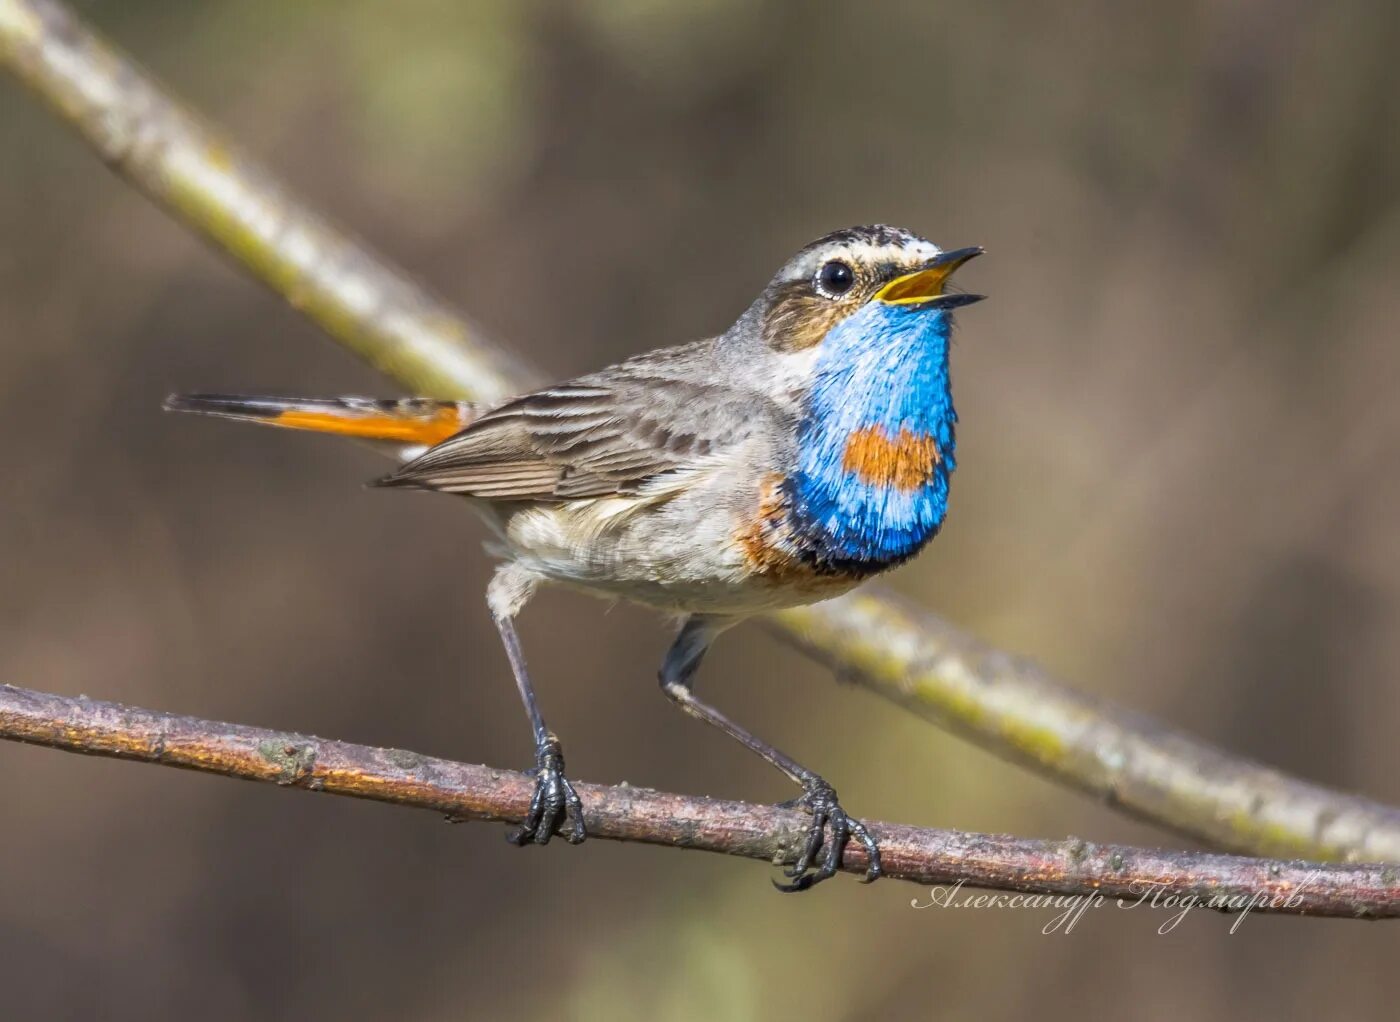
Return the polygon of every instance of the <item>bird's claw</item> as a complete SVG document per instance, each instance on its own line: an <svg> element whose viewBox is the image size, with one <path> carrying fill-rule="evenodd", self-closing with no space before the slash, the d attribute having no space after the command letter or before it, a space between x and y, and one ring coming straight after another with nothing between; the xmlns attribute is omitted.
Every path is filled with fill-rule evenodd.
<svg viewBox="0 0 1400 1022"><path fill-rule="evenodd" d="M845 847L851 838L855 838L865 849L868 859L867 870L861 882L871 883L882 875L878 845L861 821L851 818L840 805L835 790L826 782L819 778L807 786L803 796L782 805L792 808L802 808L811 813L812 821L802 850L795 862L783 870L791 883L773 883L782 892L803 891L834 875L839 869ZM820 864L813 868L818 852L825 848Z"/></svg>
<svg viewBox="0 0 1400 1022"><path fill-rule="evenodd" d="M565 776L562 749L557 738L551 735L537 746L535 768L529 772L535 784L529 808L522 824L507 835L507 840L519 847L529 843L545 845L567 819L572 824L563 836L571 844L581 843L586 837L581 801L572 785Z"/></svg>

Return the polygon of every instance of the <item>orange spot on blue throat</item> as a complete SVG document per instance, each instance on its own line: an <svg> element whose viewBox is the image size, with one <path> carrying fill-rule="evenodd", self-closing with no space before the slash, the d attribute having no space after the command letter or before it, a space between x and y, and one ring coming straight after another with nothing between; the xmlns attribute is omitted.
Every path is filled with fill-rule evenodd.
<svg viewBox="0 0 1400 1022"><path fill-rule="evenodd" d="M866 483L878 487L892 487L902 492L911 492L927 484L932 478L940 457L937 441L930 433L916 433L903 427L892 437L884 426L875 425L856 430L847 436L841 467Z"/></svg>

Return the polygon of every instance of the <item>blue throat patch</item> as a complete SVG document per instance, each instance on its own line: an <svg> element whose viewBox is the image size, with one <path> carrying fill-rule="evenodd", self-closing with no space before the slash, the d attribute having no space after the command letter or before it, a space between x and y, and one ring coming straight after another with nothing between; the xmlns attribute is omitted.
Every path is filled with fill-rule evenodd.
<svg viewBox="0 0 1400 1022"><path fill-rule="evenodd" d="M907 560L936 534L946 514L950 474L955 467L955 422L949 370L950 316L941 310L917 310L872 301L831 329L822 342L798 434L797 469L785 482L791 518L803 555L822 571L869 574Z"/></svg>

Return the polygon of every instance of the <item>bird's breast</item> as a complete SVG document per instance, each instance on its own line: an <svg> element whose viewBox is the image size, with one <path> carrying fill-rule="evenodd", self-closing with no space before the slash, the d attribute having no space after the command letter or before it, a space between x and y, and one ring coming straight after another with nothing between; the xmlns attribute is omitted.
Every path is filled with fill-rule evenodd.
<svg viewBox="0 0 1400 1022"><path fill-rule="evenodd" d="M802 558L824 572L864 577L897 565L917 553L937 533L946 512L949 468L936 435L915 429L872 426L849 431L819 457L805 459L800 469L784 480L785 510L792 542Z"/></svg>
<svg viewBox="0 0 1400 1022"><path fill-rule="evenodd" d="M757 587L773 591L788 591L793 599L780 602L809 602L833 597L850 588L870 573L843 571L823 561L819 549L804 537L794 516L788 476L775 472L762 479L757 507L739 521L732 540L742 556L745 572Z"/></svg>

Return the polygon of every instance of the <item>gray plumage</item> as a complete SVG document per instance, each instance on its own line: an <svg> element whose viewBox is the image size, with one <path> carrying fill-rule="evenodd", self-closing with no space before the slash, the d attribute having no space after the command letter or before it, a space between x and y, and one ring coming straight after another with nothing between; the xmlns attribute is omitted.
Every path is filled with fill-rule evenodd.
<svg viewBox="0 0 1400 1022"><path fill-rule="evenodd" d="M378 482L382 485L418 487L492 500L560 502L636 492L654 476L695 465L759 433L779 437L790 422L792 412L758 388L762 378L736 379L731 352L750 342L742 333L732 334L640 355L610 368L513 399L484 413L458 435L438 445Z"/></svg>

